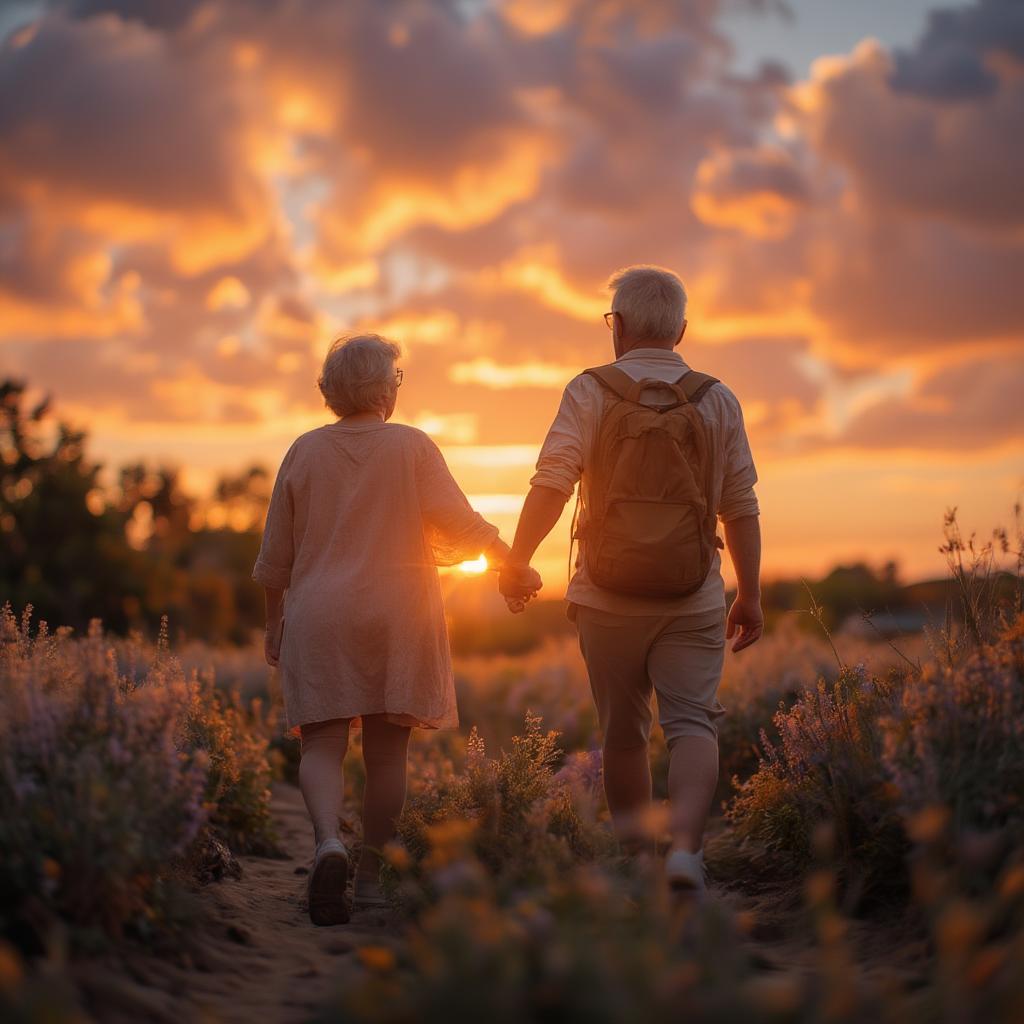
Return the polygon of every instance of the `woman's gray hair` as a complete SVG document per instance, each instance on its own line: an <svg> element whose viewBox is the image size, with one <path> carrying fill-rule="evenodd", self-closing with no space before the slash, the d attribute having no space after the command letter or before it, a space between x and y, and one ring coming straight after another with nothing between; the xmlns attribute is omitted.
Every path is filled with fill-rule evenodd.
<svg viewBox="0 0 1024 1024"><path fill-rule="evenodd" d="M402 355L399 345L377 334L341 336L332 343L327 353L317 383L328 407L339 417L369 411L376 411L386 402L391 388L395 385L394 362Z"/></svg>
<svg viewBox="0 0 1024 1024"><path fill-rule="evenodd" d="M687 296L683 283L672 271L654 265L634 265L616 271L609 280L608 287L613 293L611 308L622 315L625 332L629 338L639 341L676 341L682 330L686 312Z"/></svg>

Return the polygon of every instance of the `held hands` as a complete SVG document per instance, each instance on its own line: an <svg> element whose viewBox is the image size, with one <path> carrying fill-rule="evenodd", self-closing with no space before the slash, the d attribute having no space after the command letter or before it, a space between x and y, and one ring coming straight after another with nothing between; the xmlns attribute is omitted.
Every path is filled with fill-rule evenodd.
<svg viewBox="0 0 1024 1024"><path fill-rule="evenodd" d="M509 610L514 613L522 612L530 599L534 598L543 585L539 573L528 565L505 562L500 572L498 584L500 592L505 599Z"/></svg>
<svg viewBox="0 0 1024 1024"><path fill-rule="evenodd" d="M749 598L737 596L728 614L727 621L726 638L730 639L739 632L737 638L731 649L736 652L755 643L762 636L764 621L759 597Z"/></svg>

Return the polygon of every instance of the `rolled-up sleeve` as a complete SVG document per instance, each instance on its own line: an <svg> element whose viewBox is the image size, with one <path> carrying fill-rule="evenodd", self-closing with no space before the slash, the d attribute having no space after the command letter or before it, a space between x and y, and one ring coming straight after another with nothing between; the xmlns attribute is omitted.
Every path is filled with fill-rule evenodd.
<svg viewBox="0 0 1024 1024"><path fill-rule="evenodd" d="M542 486L558 491L567 497L571 497L581 476L583 465L585 441L584 425L585 413L583 406L582 377L577 377L566 386L558 410L541 448L536 465L536 471L530 480L530 486Z"/></svg>
<svg viewBox="0 0 1024 1024"><path fill-rule="evenodd" d="M499 534L498 528L487 521L471 507L467 498L453 477L439 448L425 433L417 460L417 485L426 535L431 548L435 565L451 565L477 557L494 543Z"/></svg>
<svg viewBox="0 0 1024 1024"><path fill-rule="evenodd" d="M736 397L724 386L726 413L723 421L725 446L723 483L718 513L720 520L724 523L748 516L759 516L759 503L753 488L758 478L745 428L741 407Z"/></svg>
<svg viewBox="0 0 1024 1024"><path fill-rule="evenodd" d="M265 523L260 550L251 575L252 579L268 588L286 589L290 586L292 566L294 561L294 499L289 473L293 461L294 445L285 455L275 481Z"/></svg>

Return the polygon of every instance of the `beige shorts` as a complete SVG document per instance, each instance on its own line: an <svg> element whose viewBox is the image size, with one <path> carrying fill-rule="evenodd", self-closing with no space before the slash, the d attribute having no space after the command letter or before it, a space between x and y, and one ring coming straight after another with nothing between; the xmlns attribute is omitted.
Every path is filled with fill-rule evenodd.
<svg viewBox="0 0 1024 1024"><path fill-rule="evenodd" d="M725 640L725 609L699 616L641 616L616 614L581 605L570 608L570 618L575 618L581 651L585 661L606 747L624 749L647 744L653 719L650 704L652 689L657 695L659 721L669 747L682 735L704 735L718 742L716 721L727 711L716 699L724 662Z"/></svg>

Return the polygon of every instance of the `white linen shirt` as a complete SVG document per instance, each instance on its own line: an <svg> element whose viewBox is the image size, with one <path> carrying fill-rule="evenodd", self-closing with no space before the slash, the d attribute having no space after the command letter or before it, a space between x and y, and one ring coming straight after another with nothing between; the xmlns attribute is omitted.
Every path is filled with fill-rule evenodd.
<svg viewBox="0 0 1024 1024"><path fill-rule="evenodd" d="M571 498L578 482L582 491L584 507L588 505L588 467L594 438L605 400L605 387L591 375L581 373L566 385L558 411L540 451L531 485L549 487ZM757 476L745 429L740 404L731 390L719 381L708 390L697 405L707 424L711 443L711 503L722 523L760 513L753 487ZM624 615L654 615L703 616L725 606L720 550L716 550L710 571L700 590L681 598L648 598L611 591L593 584L580 557L565 595L569 602ZM689 368L678 352L653 348L633 348L614 363L634 380L645 379L674 381ZM644 390L641 399L664 397L664 392Z"/></svg>

